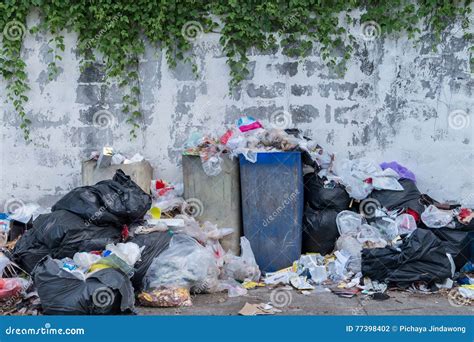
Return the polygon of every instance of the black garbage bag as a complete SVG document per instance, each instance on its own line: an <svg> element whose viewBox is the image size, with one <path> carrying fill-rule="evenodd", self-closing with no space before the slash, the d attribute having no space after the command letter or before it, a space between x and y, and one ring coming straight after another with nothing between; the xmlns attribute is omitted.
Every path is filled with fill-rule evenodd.
<svg viewBox="0 0 474 342"><path fill-rule="evenodd" d="M430 283L442 281L453 276L452 262L446 253L446 249L443 243L435 234L428 230L422 229L416 229L411 235L404 240L400 248L400 251L392 247L369 249L362 249L362 274L372 279L390 283L394 283L401 287L407 287L412 283L418 281L424 281Z"/></svg>
<svg viewBox="0 0 474 342"><path fill-rule="evenodd" d="M427 229L435 234L442 242L445 248L446 252L452 255L456 268L456 270L460 270L471 258L471 246L474 242L474 236L468 231L459 230L450 228L438 228L436 229Z"/></svg>
<svg viewBox="0 0 474 342"><path fill-rule="evenodd" d="M37 263L46 255L60 259L66 257L72 257L77 252L85 252L104 249L107 244L119 242L121 235L121 229L114 226L97 226L89 223L80 217L66 210L60 210L38 216L33 223L33 228L27 231L20 239L15 246L13 253L14 260L27 272L31 272Z"/></svg>
<svg viewBox="0 0 474 342"><path fill-rule="evenodd" d="M335 183L331 183L334 188L325 188L324 183L324 179L320 178L316 173L309 173L304 176L304 193L305 203L306 203L316 210L335 209L339 211L347 210L351 200L343 185Z"/></svg>
<svg viewBox="0 0 474 342"><path fill-rule="evenodd" d="M409 208L415 211L420 214L424 211L425 207L421 204L420 200L421 194L414 182L408 179L402 179L398 182L403 186L404 190L403 191L383 190L373 190L369 197L374 199L378 201L382 206L390 210L401 209L405 209Z"/></svg>
<svg viewBox="0 0 474 342"><path fill-rule="evenodd" d="M31 229L26 231L16 243L12 253L12 260L28 273L31 273L34 268L39 261L50 253L50 251L47 246L39 242L37 238L33 229Z"/></svg>
<svg viewBox="0 0 474 342"><path fill-rule="evenodd" d="M41 260L33 272L33 279L39 295L44 314L49 315L97 315L101 314L105 315L125 313L129 313L133 310L135 298L133 289L130 281L126 275L117 269L111 268L103 269L93 273L84 280L72 273L65 270L57 264L55 260L48 256Z"/></svg>
<svg viewBox="0 0 474 342"><path fill-rule="evenodd" d="M139 247L145 246L144 250L142 251L140 259L134 266L135 272L131 280L136 291L143 290L143 279L153 260L168 247L172 235L167 232L151 232L153 233L136 235L128 241L131 242L135 242Z"/></svg>
<svg viewBox="0 0 474 342"><path fill-rule="evenodd" d="M302 239L303 243L303 253L319 253L323 256L332 252L339 234L336 222L336 218L338 211L334 209L329 209L318 211L308 206L305 209L303 220L303 235Z"/></svg>
<svg viewBox="0 0 474 342"><path fill-rule="evenodd" d="M110 225L121 226L125 224L129 224L143 217L151 206L151 199L150 195L146 193L121 170L118 169L112 180L106 180L99 182L93 186L86 186L75 188L63 197L52 207L52 211L63 210L67 210L78 215L89 222L98 225Z"/></svg>

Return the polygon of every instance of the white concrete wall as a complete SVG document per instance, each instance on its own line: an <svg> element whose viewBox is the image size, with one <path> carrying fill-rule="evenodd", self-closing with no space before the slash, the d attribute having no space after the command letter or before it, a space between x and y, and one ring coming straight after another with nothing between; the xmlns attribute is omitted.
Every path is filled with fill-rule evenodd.
<svg viewBox="0 0 474 342"><path fill-rule="evenodd" d="M439 200L453 199L474 202L473 99L474 81L469 62L468 43L463 40L460 27L453 27L444 37L436 52L431 51L431 36L425 32L417 46L403 38L378 38L372 41L365 41L357 30L353 32L359 39L345 77L339 78L326 67L315 50L310 57L299 61L285 56L281 50L274 54L253 53L251 57L251 75L232 96L228 95L228 69L220 48L217 35L206 35L196 41L194 50L200 75L195 79L189 65L180 64L176 70L170 70L161 52L148 49L140 64L141 106L145 115L137 139L130 142L126 117L120 111L121 94L115 86L107 86L99 64L81 74L75 48L76 34L66 33L66 50L60 63L61 71L56 80L47 83L48 34L27 35L23 52L27 65L31 89L27 109L32 125L32 144L25 144L17 117L11 105L5 103L5 81L0 79L1 109L1 187L0 204L13 197L25 201L36 201L49 206L59 197L80 184L81 161L92 151L107 143L125 154L142 153L153 164L156 176L174 181L181 178L180 153L189 134L194 131L224 131L224 127L231 124L242 114L250 114L266 123L275 111L282 110L290 113L294 125L324 146L344 157L369 157L379 162L396 160L416 173L420 190ZM102 108L112 113L112 124L102 131L93 125L94 114ZM33 14L29 19L29 26L39 19Z"/></svg>

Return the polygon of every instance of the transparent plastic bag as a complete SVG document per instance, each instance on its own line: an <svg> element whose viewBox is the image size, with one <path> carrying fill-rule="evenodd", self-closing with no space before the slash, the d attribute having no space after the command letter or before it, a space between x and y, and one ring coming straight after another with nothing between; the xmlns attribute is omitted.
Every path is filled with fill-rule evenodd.
<svg viewBox="0 0 474 342"><path fill-rule="evenodd" d="M364 245L364 247L374 248L375 247L381 248L386 247L387 243L378 229L368 224L363 224L360 228L360 230L357 236L357 240Z"/></svg>
<svg viewBox="0 0 474 342"><path fill-rule="evenodd" d="M215 292L219 290L219 280L218 282L219 270L215 258L211 252L191 237L183 234L174 234L168 248L153 260L145 276L144 283L146 289L158 288L162 287L171 288L186 288L195 293L200 293Z"/></svg>
<svg viewBox="0 0 474 342"><path fill-rule="evenodd" d="M434 205L430 205L421 215L421 219L425 225L431 228L440 228L448 226L453 220L453 211L446 211L438 209Z"/></svg>
<svg viewBox="0 0 474 342"><path fill-rule="evenodd" d="M411 234L417 227L416 222L413 216L409 214L402 214L398 216L397 216L395 220L395 224L397 228L399 234Z"/></svg>
<svg viewBox="0 0 474 342"><path fill-rule="evenodd" d="M26 290L27 286L28 288L29 283L26 279L20 278L0 278L0 300L8 299L9 298L17 295Z"/></svg>
<svg viewBox="0 0 474 342"><path fill-rule="evenodd" d="M248 162L255 163L257 160L257 153L247 148L239 148L235 150L234 149L234 153L237 157L237 155L242 154Z"/></svg>
<svg viewBox="0 0 474 342"><path fill-rule="evenodd" d="M336 159L334 166L334 170L337 175L341 177L343 183L346 187L346 190L350 196L355 199L360 200L364 199L373 191L373 186L369 183L363 181L368 178L367 171L372 169L374 166L362 160L357 160L353 161L346 159L340 160Z"/></svg>
<svg viewBox="0 0 474 342"><path fill-rule="evenodd" d="M221 165L222 159L218 154L210 156L207 160L206 160L202 158L201 159L204 172L209 176L216 176L222 172L222 168Z"/></svg>
<svg viewBox="0 0 474 342"><path fill-rule="evenodd" d="M381 189L401 191L404 189L398 181L399 175L391 169L382 170L380 166L371 160L363 159L352 160L344 159L335 161L335 171L337 175L341 177L347 191L352 198L359 200L365 199L372 191L374 189L382 190Z"/></svg>
<svg viewBox="0 0 474 342"><path fill-rule="evenodd" d="M11 262L10 260L4 253L0 252L0 278L1 278L5 269Z"/></svg>
<svg viewBox="0 0 474 342"><path fill-rule="evenodd" d="M373 224L374 224L381 233L384 238L390 241L394 239L399 235L397 225L396 227L395 220L394 220L388 217L378 217Z"/></svg>
<svg viewBox="0 0 474 342"><path fill-rule="evenodd" d="M338 229L340 235L350 235L355 236L359 233L361 224L366 223L365 218L361 216L361 215L351 211L346 210L341 212L336 216L336 221Z"/></svg>
<svg viewBox="0 0 474 342"><path fill-rule="evenodd" d="M351 256L348 261L346 266L347 270L354 273L358 273L361 272L361 265L362 259L360 255L358 257L356 256Z"/></svg>
<svg viewBox="0 0 474 342"><path fill-rule="evenodd" d="M228 279L221 281L221 282L219 286L221 291L227 290L229 298L231 298L246 295L249 291L245 288L239 283L233 279Z"/></svg>
<svg viewBox="0 0 474 342"><path fill-rule="evenodd" d="M372 184L375 189L379 190L383 190L402 191L404 190L402 186L398 181L399 176L397 172L389 168L386 169L373 174L371 178L372 178Z"/></svg>
<svg viewBox="0 0 474 342"><path fill-rule="evenodd" d="M338 238L336 242L336 250L340 251L347 255L355 257L360 257L360 256L362 249L362 243L359 242L355 237L348 235L343 235Z"/></svg>
<svg viewBox="0 0 474 342"><path fill-rule="evenodd" d="M201 242L206 242L207 236L201 228L199 224L192 216L182 215L178 215L173 218L178 219L184 219L184 226L172 227L173 232L188 235L192 237Z"/></svg>
<svg viewBox="0 0 474 342"><path fill-rule="evenodd" d="M101 258L101 256L99 255L86 252L79 252L74 254L73 259L74 263L83 271L87 271L94 263L98 262Z"/></svg>
<svg viewBox="0 0 474 342"><path fill-rule="evenodd" d="M136 244L132 242L123 243L111 244L106 245L106 250L108 250L127 263L128 265L133 267L135 263L139 260L141 255L141 251L140 247Z"/></svg>
<svg viewBox="0 0 474 342"><path fill-rule="evenodd" d="M254 281L259 281L261 273L255 259L253 252L251 248L250 243L246 237L240 237L241 247L241 256L235 256L231 254L226 254L224 258L224 267L223 269L224 277L241 281L249 280Z"/></svg>

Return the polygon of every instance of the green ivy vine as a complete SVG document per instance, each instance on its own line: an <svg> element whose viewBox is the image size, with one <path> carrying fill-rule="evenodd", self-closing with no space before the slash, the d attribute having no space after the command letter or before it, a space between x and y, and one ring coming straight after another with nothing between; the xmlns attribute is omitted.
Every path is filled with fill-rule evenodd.
<svg viewBox="0 0 474 342"><path fill-rule="evenodd" d="M60 71L61 55L65 48L64 41L64 32L73 31L78 33L77 49L81 57L81 69L86 68L99 59L104 64L108 83L115 80L123 92L122 112L128 113L127 121L131 126L131 138L135 137L142 114L140 110L139 59L143 54L147 44L163 50L169 65L174 68L179 60L193 64L193 72L198 72L192 53L192 46L201 35L210 32L220 33L220 43L227 60L230 76L230 91L238 86L249 74L248 63L252 49L271 52L281 48L283 54L296 59L306 58L315 49L319 50L322 59L338 73L344 74L345 64L351 57L355 39L349 32L350 25L360 25L369 39L382 34L406 33L409 38L416 40L425 28L432 32L436 42L440 42L447 27L456 21L460 21L465 33L464 38L472 43L473 39L469 18L472 12L472 0L275 0L267 1L245 0L93 0L4 0L0 5L0 27L2 35L0 54L0 73L6 81L6 100L12 103L21 121L20 125L26 140L30 140L29 119L25 111L29 87L25 63L22 58L22 43L26 35L49 31L53 37L48 42L51 60L48 64L48 78L53 81ZM26 24L27 15L36 8L42 16L39 26L27 29ZM474 52L471 46L471 57Z"/></svg>

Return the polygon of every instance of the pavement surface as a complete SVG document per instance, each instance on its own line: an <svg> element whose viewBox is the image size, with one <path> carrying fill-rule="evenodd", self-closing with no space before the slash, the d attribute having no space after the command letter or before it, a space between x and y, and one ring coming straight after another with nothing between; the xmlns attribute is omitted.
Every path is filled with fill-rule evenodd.
<svg viewBox="0 0 474 342"><path fill-rule="evenodd" d="M176 308L153 308L137 307L138 314L143 315L231 315L237 315L246 302L251 303L262 303L273 302L282 312L276 315L474 315L474 306L472 302L470 306L453 304L448 301L447 292L440 292L431 294L413 293L401 291L386 291L390 298L382 301L371 299L361 295L350 298L343 298L329 292L304 295L295 290L271 290L267 288L250 289L246 296L229 298L226 293L208 294L200 294L192 297L193 306Z"/></svg>

